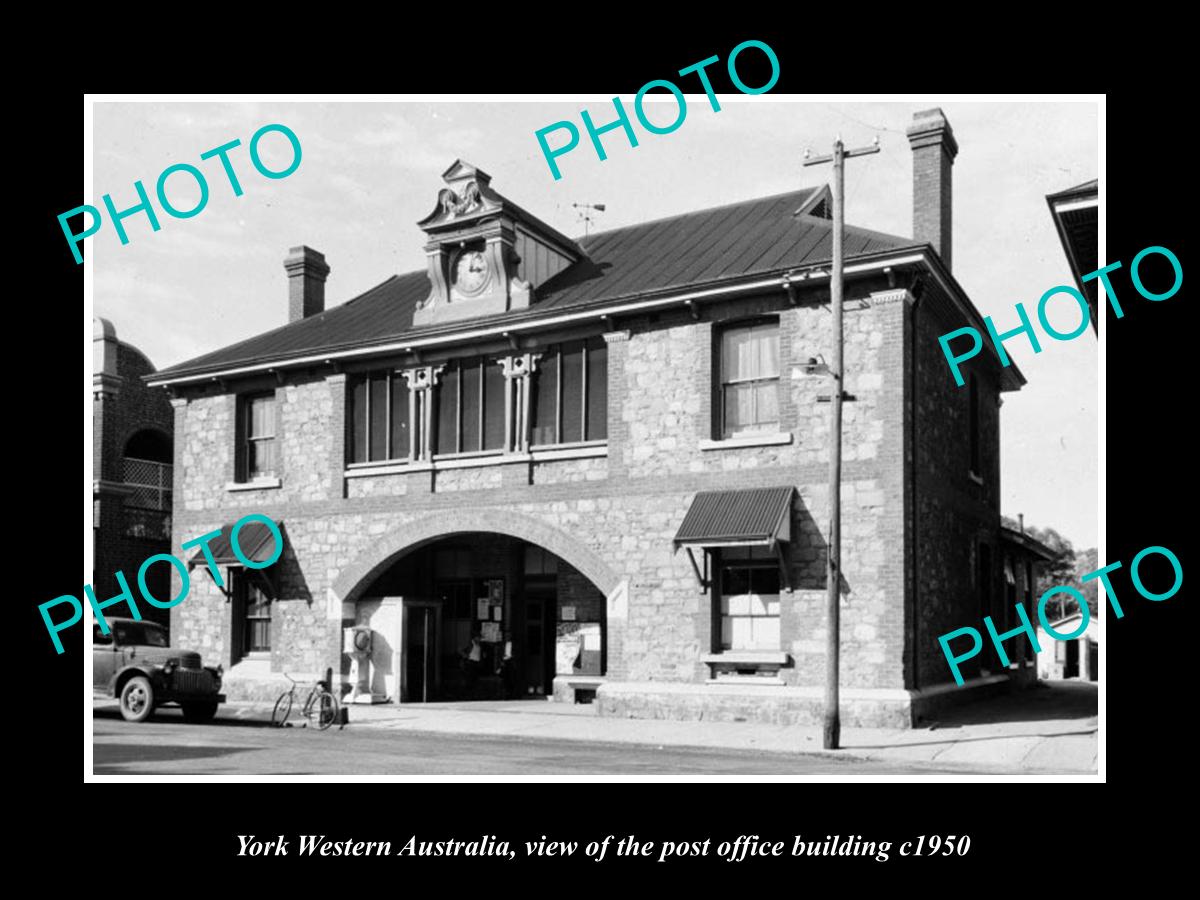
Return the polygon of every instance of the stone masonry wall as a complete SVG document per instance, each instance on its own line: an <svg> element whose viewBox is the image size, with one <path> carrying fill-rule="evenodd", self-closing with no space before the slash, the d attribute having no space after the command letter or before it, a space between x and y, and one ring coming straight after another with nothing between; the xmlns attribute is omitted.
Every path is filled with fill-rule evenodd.
<svg viewBox="0 0 1200 900"><path fill-rule="evenodd" d="M606 615L607 673L610 680L698 685L710 677L702 656L714 650L711 595L702 593L686 552L673 549L673 539L696 491L791 485L797 488L787 566L795 591L782 597L781 642L795 662L780 673L788 685L806 687L823 684L828 455L829 378L805 375L801 366L828 345L829 310L809 304L790 307L782 290L777 295L705 308L698 322L683 311L629 322L629 335L609 342L609 456L347 479L339 476L345 378L333 375L279 385L282 487L257 490L227 490L233 477L234 395L197 395L179 405L176 544L256 511L284 524L287 550L274 575L283 587L274 608L271 672L347 670L340 650L345 594L334 586L348 571L365 572L402 552L407 535L493 530L513 534L546 533L552 550L577 570L603 571L592 601L619 584ZM903 408L904 303L885 302L849 309L846 316L847 401L844 416L842 683L851 688L905 687ZM760 447L701 449L712 436L713 329L741 315L774 312L781 318L781 430L791 434L791 443ZM197 568L191 597L172 612L182 639L227 665L231 659L229 603Z"/></svg>
<svg viewBox="0 0 1200 900"><path fill-rule="evenodd" d="M997 604L1003 596L1003 555L998 540L999 514L999 396L996 364L981 354L964 367L964 381L973 372L978 380L981 438L981 481L970 477L969 388L957 386L936 337L964 324L943 314L932 303L918 310L916 420L917 446L917 525L916 656L918 661L917 684L922 688L954 680L937 637L965 625L982 630L982 617L990 611L981 609L975 571L981 541L992 547L992 601ZM985 651L962 665L964 678L976 675L989 658L985 640Z"/></svg>

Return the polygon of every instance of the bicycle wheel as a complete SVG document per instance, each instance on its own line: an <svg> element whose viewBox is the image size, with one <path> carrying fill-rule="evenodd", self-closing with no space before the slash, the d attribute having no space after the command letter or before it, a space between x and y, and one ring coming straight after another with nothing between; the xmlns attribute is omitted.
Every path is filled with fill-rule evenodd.
<svg viewBox="0 0 1200 900"><path fill-rule="evenodd" d="M292 693L289 691L280 695L274 706L271 719L272 725L276 727L283 727L283 726L290 714L292 705Z"/></svg>
<svg viewBox="0 0 1200 900"><path fill-rule="evenodd" d="M316 726L320 731L328 728L340 718L340 703L334 695L327 691L322 691L316 699L313 711Z"/></svg>

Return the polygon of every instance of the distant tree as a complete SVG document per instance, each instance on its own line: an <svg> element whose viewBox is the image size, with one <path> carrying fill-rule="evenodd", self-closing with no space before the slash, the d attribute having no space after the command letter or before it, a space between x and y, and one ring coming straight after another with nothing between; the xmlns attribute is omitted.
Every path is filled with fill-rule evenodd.
<svg viewBox="0 0 1200 900"><path fill-rule="evenodd" d="M1078 587L1086 598L1089 610L1094 617L1098 612L1098 586L1100 580L1096 579L1086 582L1082 582L1082 577L1095 571L1099 568L1098 561L1098 553L1096 548L1090 548L1076 553L1075 561L1074 586Z"/></svg>
<svg viewBox="0 0 1200 900"><path fill-rule="evenodd" d="M1070 586L1081 592L1086 599L1090 613L1097 614L1097 579L1084 583L1081 577L1098 569L1098 554L1096 548L1076 551L1069 540L1051 527L1041 528L1026 525L1024 533L1045 545L1054 555L1051 561L1040 564L1036 598L1055 586ZM1052 622L1074 612L1075 604L1067 594L1056 594L1048 601L1047 618ZM1002 515L1002 525L1016 531L1020 530L1019 522Z"/></svg>
<svg viewBox="0 0 1200 900"><path fill-rule="evenodd" d="M1038 597L1053 587L1060 586L1069 586L1081 589L1077 574L1076 552L1069 540L1052 528L1039 529L1035 526L1027 526L1025 532L1043 544L1054 553L1053 559L1047 563L1043 563L1038 581ZM1047 618L1053 621L1069 614L1072 604L1068 595L1056 594L1048 600Z"/></svg>

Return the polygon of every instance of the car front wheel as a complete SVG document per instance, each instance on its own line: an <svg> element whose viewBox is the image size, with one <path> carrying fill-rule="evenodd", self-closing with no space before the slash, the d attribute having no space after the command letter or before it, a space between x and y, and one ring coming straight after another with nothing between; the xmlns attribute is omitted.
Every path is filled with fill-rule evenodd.
<svg viewBox="0 0 1200 900"><path fill-rule="evenodd" d="M181 704L184 719L191 723L205 723L213 720L218 708L219 703L210 701L203 702L191 702Z"/></svg>
<svg viewBox="0 0 1200 900"><path fill-rule="evenodd" d="M149 680L143 676L136 676L129 679L121 690L120 703L121 713L125 720L132 722L142 722L149 718L153 711L154 703L154 697L153 688Z"/></svg>

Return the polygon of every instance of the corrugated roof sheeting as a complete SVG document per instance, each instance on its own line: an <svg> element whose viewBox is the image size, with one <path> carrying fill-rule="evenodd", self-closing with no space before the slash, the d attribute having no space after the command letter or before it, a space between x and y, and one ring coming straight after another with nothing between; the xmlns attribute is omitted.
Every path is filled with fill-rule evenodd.
<svg viewBox="0 0 1200 900"><path fill-rule="evenodd" d="M824 262L832 256L832 221L819 217L793 214L821 188L785 193L599 233L579 241L590 256L555 276L537 291L532 308L515 314L524 315L626 297L646 291L666 290ZM343 305L161 371L159 375L173 376L219 367L398 339L404 334L420 335L425 329L412 329L412 311L431 291L425 271L394 276ZM913 240L846 226L846 255L919 246ZM463 320L464 328L477 324L482 320Z"/></svg>
<svg viewBox="0 0 1200 900"><path fill-rule="evenodd" d="M772 488L699 492L692 502L675 538L676 545L724 541L766 541L776 539L782 523L790 513L794 486Z"/></svg>
<svg viewBox="0 0 1200 900"><path fill-rule="evenodd" d="M238 546L246 558L258 563L262 563L274 556L276 552L274 536L266 524L258 521L249 521L238 530ZM242 565L233 550L231 541L234 523L228 523L222 529L219 537L210 542L209 547L215 563L222 565L230 564ZM189 567L206 564L206 560L202 548L198 548L189 560Z"/></svg>

